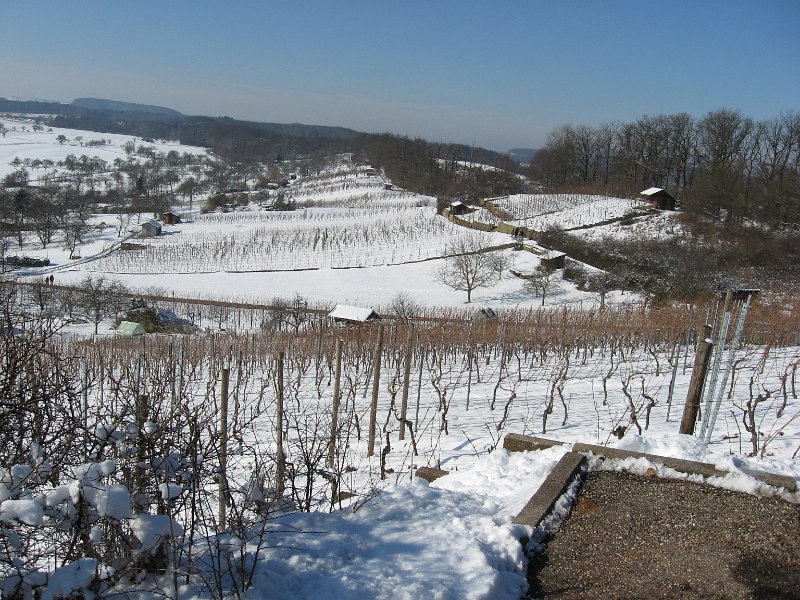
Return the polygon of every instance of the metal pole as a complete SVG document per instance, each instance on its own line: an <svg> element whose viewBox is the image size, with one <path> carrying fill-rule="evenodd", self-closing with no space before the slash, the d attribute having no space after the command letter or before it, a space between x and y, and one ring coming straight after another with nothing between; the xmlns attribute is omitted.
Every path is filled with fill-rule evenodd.
<svg viewBox="0 0 800 600"><path fill-rule="evenodd" d="M711 437L715 423L722 401L728 378L733 367L741 336L743 332L745 321L752 297L748 292L740 312L735 332L729 351L728 361L713 409L712 413L709 418L709 425L705 432L705 442L710 442Z"/></svg>
<svg viewBox="0 0 800 600"><path fill-rule="evenodd" d="M701 439L705 437L705 432L707 428L718 377L722 356L726 348L726 344L727 334L731 319L731 310L730 303L734 292L730 289L727 293L724 308L722 325L718 332L716 348L714 350L712 362L713 364L710 381L705 393L705 409L703 415L703 419L699 436Z"/></svg>

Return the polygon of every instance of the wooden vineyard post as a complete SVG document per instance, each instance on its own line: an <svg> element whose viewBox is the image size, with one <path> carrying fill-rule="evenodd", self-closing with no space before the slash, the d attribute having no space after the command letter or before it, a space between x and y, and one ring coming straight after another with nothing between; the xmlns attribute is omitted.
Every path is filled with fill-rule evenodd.
<svg viewBox="0 0 800 600"><path fill-rule="evenodd" d="M327 462L327 467L332 469L335 465L336 445L336 441L338 434L338 415L340 400L340 391L341 373L342 353L343 339L338 339L336 345L336 358L335 377L333 397L331 432Z"/></svg>
<svg viewBox="0 0 800 600"><path fill-rule="evenodd" d="M399 440L404 440L407 418L408 402L408 398L410 382L411 366L413 354L413 338L414 330L413 323L409 321L407 331L407 341L405 353L404 374L401 409L401 419L399 435Z"/></svg>
<svg viewBox="0 0 800 600"><path fill-rule="evenodd" d="M219 521L218 525L221 530L225 530L227 506L227 457L228 431L228 399L229 377L229 369L226 365L222 370L221 393L220 420L220 436L219 441L220 447L219 464L220 462L219 485Z"/></svg>
<svg viewBox="0 0 800 600"><path fill-rule="evenodd" d="M705 325L703 337L698 341L694 365L691 379L679 432L683 434L693 435L702 396L705 380L709 365L713 344L708 337L711 333L711 325Z"/></svg>
<svg viewBox="0 0 800 600"><path fill-rule="evenodd" d="M420 352L420 365L418 379L416 405L414 424L414 430L417 431L419 421L419 417L421 394L423 372L426 362L426 349L424 346Z"/></svg>
<svg viewBox="0 0 800 600"><path fill-rule="evenodd" d="M277 374L277 378L276 437L277 452L276 453L276 489L278 497L282 497L284 492L285 456L283 446L283 423L284 401L284 383L283 378L284 368L285 352L281 351L278 356Z"/></svg>
<svg viewBox="0 0 800 600"><path fill-rule="evenodd" d="M384 325L380 324L378 330L378 337L374 360L372 390L369 427L368 442L368 456L372 456L374 453L376 431L377 411L381 364L382 351L384 331Z"/></svg>
<svg viewBox="0 0 800 600"><path fill-rule="evenodd" d="M466 397L466 411L469 411L470 400L471 390L471 384L473 369L473 349L471 345L470 346L467 354L468 366L468 377Z"/></svg>

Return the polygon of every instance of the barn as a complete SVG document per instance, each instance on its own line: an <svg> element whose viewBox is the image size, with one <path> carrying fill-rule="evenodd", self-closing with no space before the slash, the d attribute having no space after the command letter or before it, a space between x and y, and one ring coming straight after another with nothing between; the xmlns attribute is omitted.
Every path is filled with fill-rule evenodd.
<svg viewBox="0 0 800 600"><path fill-rule="evenodd" d="M380 317L372 308L343 305L337 305L327 316L338 323L366 323L366 322L380 319Z"/></svg>
<svg viewBox="0 0 800 600"><path fill-rule="evenodd" d="M652 187L640 192L640 195L645 196L648 203L654 208L661 210L667 210L672 211L676 210L676 199L664 189L656 187Z"/></svg>

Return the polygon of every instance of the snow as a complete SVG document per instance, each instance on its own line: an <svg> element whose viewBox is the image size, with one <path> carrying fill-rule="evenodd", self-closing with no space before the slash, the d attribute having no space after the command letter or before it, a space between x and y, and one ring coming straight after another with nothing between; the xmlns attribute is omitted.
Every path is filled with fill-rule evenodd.
<svg viewBox="0 0 800 600"><path fill-rule="evenodd" d="M112 164L115 159L125 160L127 156L121 146L130 141L139 146L143 145L164 153L171 151L200 155L207 155L208 151L204 148L163 141L145 142L141 138L128 135L59 128L44 127L43 131L33 131L33 121L29 119L1 117L0 121L8 131L4 137L0 137L0 179L18 169L9 163L18 158L22 161L29 159L50 160L54 162L62 161L69 155L95 157ZM31 185L36 185L46 169L29 169ZM93 146L85 144L93 140L105 140L106 144ZM68 140L61 145L56 139L62 134Z"/></svg>
<svg viewBox="0 0 800 600"><path fill-rule="evenodd" d="M344 305L337 305L327 316L334 319L339 319L358 322L366 322L374 312L372 308L368 308Z"/></svg>
<svg viewBox="0 0 800 600"><path fill-rule="evenodd" d="M130 521L131 530L135 536L141 543L143 549L149 550L153 548L162 540L172 538L177 538L183 535L183 528L173 519L168 515L162 515L140 514Z"/></svg>
<svg viewBox="0 0 800 600"><path fill-rule="evenodd" d="M255 561L254 586L244 594L251 600L368 598L517 599L525 592L527 560L519 540L523 535L538 540L564 518L576 493L574 484L538 533L511 522L574 442L606 442L618 448L710 463L731 473L708 483L753 494L777 494L747 474L751 467L800 478L800 461L792 455L800 439L796 424L780 422L787 434L771 441L770 456L744 458L741 441L720 430L736 426L726 415L710 445L676 432L677 401L670 422L663 397L653 410L650 430L614 440L609 431L625 413L613 395L606 405L599 390L605 355L573 364L563 391L571 413L568 422L551 417L547 436L565 443L539 452L510 453L497 446L501 435L492 389L504 373L487 360L482 385L473 385L471 410L464 410L464 380L454 384L448 436L440 434L435 408L421 418L417 434L422 456L409 460L408 445L395 444L390 460L398 461L396 483L334 512L296 513L283 504L279 515L267 521L265 542L259 545L256 537L243 542ZM200 216L178 226L163 226L169 235L140 243L177 256L216 242L238 247L242 241L271 235L280 242L290 229L300 239L317 230L337 235L341 245L322 251L272 248L248 262L191 269L186 260L172 273L161 272L167 263L124 258L131 270L111 273L113 261L101 258L119 240L112 224L96 230L79 251L84 259L71 262L61 248L37 249L32 242L20 250L28 255L50 257L53 267L23 273L33 279L55 272L57 284L76 283L91 273L103 274L136 289L157 287L177 295L263 302L296 294L328 306L338 303L350 314L353 305L386 306L402 291L424 306L464 307L465 295L443 286L436 276L445 246L464 232L431 213L431 198L385 189L382 177L363 177L365 171L340 169L333 174L293 185L286 194L314 206L289 215L258 210ZM99 516L128 522L143 551L153 550L162 540L182 537L184 527L168 515L132 514L130 492L112 481L118 470L114 460L83 464L70 484L59 485L37 498L22 497L24 481L36 475L32 466L14 465L0 476L0 523L41 525L46 511L83 497ZM635 201L576 195L557 197L512 197L496 204L537 228L556 221L578 226L620 216L636 205ZM541 414L557 360L517 375L511 360L499 394L515 399L505 431L531 432L542 429ZM61 133L71 139L92 133L62 130L38 133L17 131L7 133L9 142L0 145L0 175L14 156L59 159L77 148L52 142ZM53 570L42 598L48 600L82 589L110 572L94 560L82 559ZM507 274L494 286L473 291L475 306L528 307L540 302L525 292L521 280ZM641 383L664 394L669 374L648 371L649 356L628 357L623 369L641 370ZM596 303L597 299L565 282L546 301L554 305ZM412 467L436 464L452 472L431 484L407 477ZM592 467L646 472L654 464L643 459L595 461ZM532 253L507 251L519 271L532 272L541 260ZM99 424L90 429L101 442L120 438L126 429ZM386 232L379 245L346 238L356 230L364 237L377 228ZM158 483L162 499L178 499L185 489L176 483ZM114 153L130 137L101 134L114 144L85 150ZM582 230L582 235L620 234L619 224ZM659 229L675 225L671 215L658 215L646 222ZM674 397L684 398L689 379L685 371L678 376ZM478 234L486 245L508 243L508 235ZM773 409L767 418L766 407L762 422L768 434L779 428ZM774 364L787 363L798 349L775 350ZM141 427L147 435L157 435L160 426L148 420ZM260 424L258 435L270 444L271 424ZM422 388L423 404L435 397L427 381ZM250 498L263 500L267 492L250 485ZM95 544L103 539L102 527L92 527L90 535ZM690 477L660 466L659 476ZM187 599L202 595L190 586L180 592ZM238 467L251 477L253 466L243 461ZM766 376L775 377L779 369L769 365ZM375 469L362 455L360 467ZM115 216L96 216L95 225Z"/></svg>
<svg viewBox="0 0 800 600"><path fill-rule="evenodd" d="M655 187L651 187L639 193L643 195L649 196L659 192L664 191L662 188Z"/></svg>
<svg viewBox="0 0 800 600"><path fill-rule="evenodd" d="M518 599L526 589L524 552L518 540L521 529L509 523L513 515L502 505L476 490L460 491L416 479L412 484L398 486L369 501L354 512L296 514L279 519L274 526L291 530L291 549L282 549L279 536L276 547L265 550L266 565L250 597L291 599L312 598L367 598Z"/></svg>
<svg viewBox="0 0 800 600"><path fill-rule="evenodd" d="M57 598L68 598L73 591L81 592L90 598L95 596L86 589L96 577L102 578L110 572L110 568L99 565L95 559L81 558L57 569L50 575L48 584L41 596L41 600L53 600Z"/></svg>
<svg viewBox="0 0 800 600"><path fill-rule="evenodd" d="M39 503L32 500L16 500L8 499L0 503L0 522L11 523L17 520L28 525L37 526L42 524L44 518L42 506Z"/></svg>

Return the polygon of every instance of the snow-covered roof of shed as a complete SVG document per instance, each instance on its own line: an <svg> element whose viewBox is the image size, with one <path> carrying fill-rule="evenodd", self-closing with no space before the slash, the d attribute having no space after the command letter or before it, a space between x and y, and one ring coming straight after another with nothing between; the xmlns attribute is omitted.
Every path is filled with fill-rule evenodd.
<svg viewBox="0 0 800 600"><path fill-rule="evenodd" d="M140 335L146 332L143 325L137 322L127 321L122 321L117 328L116 333L122 335Z"/></svg>
<svg viewBox="0 0 800 600"><path fill-rule="evenodd" d="M664 191L662 188L655 187L651 187L639 193L642 195L650 196L651 195Z"/></svg>
<svg viewBox="0 0 800 600"><path fill-rule="evenodd" d="M550 260L561 257L562 256L566 256L564 252L557 251L555 250L551 250L541 255L541 258L545 259Z"/></svg>
<svg viewBox="0 0 800 600"><path fill-rule="evenodd" d="M371 318L377 318L378 316L372 308L368 308L344 305L338 305L327 315L331 318L358 322L365 322Z"/></svg>
<svg viewBox="0 0 800 600"><path fill-rule="evenodd" d="M152 219L149 220L144 222L140 224L141 226L148 225L160 228L161 224L158 220Z"/></svg>

